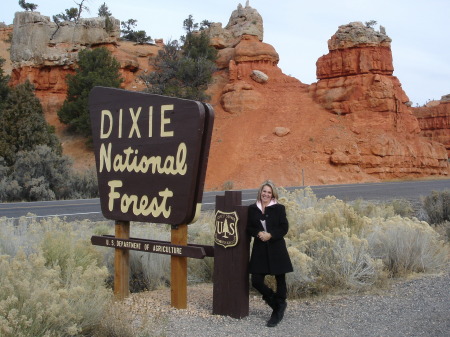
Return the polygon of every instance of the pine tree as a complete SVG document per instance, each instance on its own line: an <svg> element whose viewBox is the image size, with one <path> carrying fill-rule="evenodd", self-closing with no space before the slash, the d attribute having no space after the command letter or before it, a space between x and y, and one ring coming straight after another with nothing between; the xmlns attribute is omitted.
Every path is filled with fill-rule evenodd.
<svg viewBox="0 0 450 337"><path fill-rule="evenodd" d="M35 11L33 10L37 9L38 5L37 5L33 3L28 3L24 1L26 0L19 0L19 4L21 7L27 11L29 10L31 11Z"/></svg>
<svg viewBox="0 0 450 337"><path fill-rule="evenodd" d="M68 86L67 97L58 113L60 121L68 125L70 130L86 137L91 137L91 131L88 104L88 97L91 90L96 86L111 87L118 88L123 80L119 72L120 64L105 47L101 47L91 50L84 50L79 53L78 67L74 75L68 75L67 80Z"/></svg>
<svg viewBox="0 0 450 337"><path fill-rule="evenodd" d="M123 40L135 42L139 44L143 44L148 43L152 41L152 38L149 36L147 36L146 32L142 30L136 31L133 29L135 28L137 24L137 20L133 19L129 19L129 20L121 22L122 29L121 30L122 35L121 37Z"/></svg>
<svg viewBox="0 0 450 337"><path fill-rule="evenodd" d="M217 57L217 52L214 47L209 45L209 37L203 29L203 24L200 31L196 31L198 27L191 15L183 22L186 33L180 40L185 43L181 47L177 41L170 41L159 51L154 63L155 71L147 75L141 77L147 87L146 92L182 98L204 101L209 99L205 92L212 79L212 75L216 69L215 61Z"/></svg>
<svg viewBox="0 0 450 337"><path fill-rule="evenodd" d="M27 81L23 84L19 85L14 88L9 89L4 103L0 109L0 119L2 122L0 129L0 157L4 157L7 166L11 166L14 162L18 152L31 150L38 145L46 145L61 154L61 145L54 131L54 128L46 122L41 104L34 94L34 89L31 83Z"/></svg>

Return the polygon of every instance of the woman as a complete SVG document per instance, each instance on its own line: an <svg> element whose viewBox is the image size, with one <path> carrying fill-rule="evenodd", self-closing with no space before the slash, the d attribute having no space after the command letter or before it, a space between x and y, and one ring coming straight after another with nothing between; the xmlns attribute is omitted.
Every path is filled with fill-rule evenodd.
<svg viewBox="0 0 450 337"><path fill-rule="evenodd" d="M293 271L293 269L284 238L288 231L288 222L286 216L285 207L277 202L278 194L274 185L271 181L266 181L261 186L258 192L256 203L249 206L248 211L248 218L247 231L254 239L249 268L249 273L251 274L252 286L260 292L264 301L273 309L272 315L266 325L272 327L276 326L282 319L287 306L286 297L287 292L285 274ZM266 275L274 275L276 280L276 293L263 282Z"/></svg>

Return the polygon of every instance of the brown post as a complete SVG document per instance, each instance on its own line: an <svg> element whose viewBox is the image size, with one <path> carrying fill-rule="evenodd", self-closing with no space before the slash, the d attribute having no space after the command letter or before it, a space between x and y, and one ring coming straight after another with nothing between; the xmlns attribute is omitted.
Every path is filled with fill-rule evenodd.
<svg viewBox="0 0 450 337"><path fill-rule="evenodd" d="M187 309L187 257L171 256L171 303L172 307L179 309ZM186 246L187 244L188 233L186 224L182 224L184 225L172 226L171 233L171 243L173 244Z"/></svg>
<svg viewBox="0 0 450 337"><path fill-rule="evenodd" d="M114 271L114 293L117 299L121 300L129 296L129 276L130 272L129 263L129 250L115 248ZM116 221L115 226L115 238L128 239L130 238L130 221Z"/></svg>
<svg viewBox="0 0 450 337"><path fill-rule="evenodd" d="M224 196L216 196L216 225L214 253L214 271L213 278L214 282L213 291L213 314L226 315L235 318L242 318L248 316L249 312L249 277L248 273L249 251L249 245L250 241L246 232L247 218L247 206L242 206L242 191L226 191Z"/></svg>

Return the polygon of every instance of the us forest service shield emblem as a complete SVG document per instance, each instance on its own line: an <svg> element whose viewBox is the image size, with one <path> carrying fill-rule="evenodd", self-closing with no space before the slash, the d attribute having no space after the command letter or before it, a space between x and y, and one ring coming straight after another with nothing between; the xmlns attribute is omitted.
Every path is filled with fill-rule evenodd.
<svg viewBox="0 0 450 337"><path fill-rule="evenodd" d="M233 247L237 245L238 241L238 232L237 228L238 222L238 217L236 212L222 212L220 210L216 212L215 221L215 243L224 247Z"/></svg>

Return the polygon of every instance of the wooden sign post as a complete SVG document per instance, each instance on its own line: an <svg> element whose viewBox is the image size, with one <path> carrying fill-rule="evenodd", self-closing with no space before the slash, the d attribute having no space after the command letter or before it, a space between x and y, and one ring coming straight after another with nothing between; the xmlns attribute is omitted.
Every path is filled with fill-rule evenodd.
<svg viewBox="0 0 450 337"><path fill-rule="evenodd" d="M129 296L129 250L119 249L121 248L115 248L114 271L114 293L116 297L121 300ZM122 239L129 239L130 235L130 225L129 221L116 221L115 226L115 237Z"/></svg>
<svg viewBox="0 0 450 337"><path fill-rule="evenodd" d="M116 238L102 237L92 237L91 241L115 248L115 293L118 298L124 298L129 295L129 249L133 249L172 255L171 263L172 269L171 276L172 306L186 309L187 261L183 252L187 251L187 224L194 222L200 213L202 197L214 117L214 111L210 105L195 101L110 88L95 87L90 91L89 106L102 214L109 219L116 220ZM172 224L172 245L156 244L142 240L130 239L130 221ZM150 247L161 248L161 251L151 251Z"/></svg>
<svg viewBox="0 0 450 337"><path fill-rule="evenodd" d="M250 240L246 232L247 218L247 206L242 206L242 191L226 191L224 196L216 196L216 201L214 261L214 272L213 277L214 281L213 292L213 314L226 315L235 318L242 318L248 316L249 312L249 278L248 269Z"/></svg>
<svg viewBox="0 0 450 337"><path fill-rule="evenodd" d="M171 286L171 300L172 306L179 309L183 309L187 308L187 258L179 256L171 256ZM177 226L172 226L171 233L171 243L177 245L187 245L187 239L188 235L187 229L187 225L181 225Z"/></svg>

